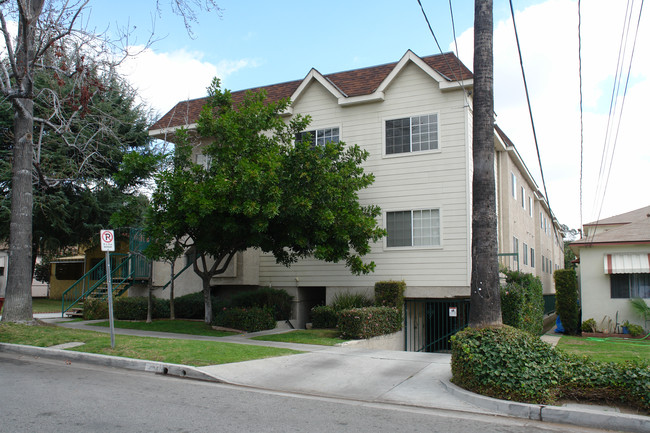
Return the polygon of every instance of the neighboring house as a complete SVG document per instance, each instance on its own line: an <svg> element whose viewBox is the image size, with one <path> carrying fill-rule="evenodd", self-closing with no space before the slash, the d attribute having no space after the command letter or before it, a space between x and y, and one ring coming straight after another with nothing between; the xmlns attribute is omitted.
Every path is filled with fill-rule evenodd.
<svg viewBox="0 0 650 433"><path fill-rule="evenodd" d="M313 118L309 130L317 140L335 140L358 145L370 153L363 169L375 175L375 183L359 193L361 204L376 204L383 210L378 223L389 232L364 259L376 262L376 271L368 275L354 276L342 265L306 259L287 268L277 264L271 255L250 251L239 254L234 278L214 278L213 284L233 289L237 284L283 288L295 297L297 305L295 314L300 326L307 320L310 306L330 302L337 293L352 291L372 295L375 282L385 280L403 280L407 283L406 298L419 304L407 304L408 314L440 315L425 327L419 326L424 316L411 319L406 333L419 338L407 344L409 349L422 349L435 338L428 327L439 328L453 307L460 322L464 321L470 291L472 199L472 74L452 53L421 57L408 50L399 62L326 75L312 69L304 79L262 87L272 101L289 96L292 102L285 116L287 120L298 114L308 114ZM557 222L511 141L497 128L494 135L499 243L499 253L519 253L510 259L510 267L541 276L546 294L554 293L552 271L563 266L563 245ZM150 128L150 136L173 141L173 131L182 126L194 131L199 112L207 99L203 98L179 103ZM193 157L196 163L205 163L197 143ZM232 92L235 102L242 98L242 92Z"/></svg>
<svg viewBox="0 0 650 433"><path fill-rule="evenodd" d="M8 245L4 244L0 244L0 297L5 297L7 284L7 276L9 264L9 252ZM42 283L33 278L32 283L32 297L48 297L48 287L47 283ZM37 257L37 262L40 262L40 257Z"/></svg>
<svg viewBox="0 0 650 433"><path fill-rule="evenodd" d="M615 326L617 321L619 325L627 321L640 325L648 330L648 324L631 309L629 298L642 298L650 305L650 205L639 209L584 225L582 238L569 245L579 259L579 283L581 294L582 320L592 318L598 323L608 324L610 320Z"/></svg>

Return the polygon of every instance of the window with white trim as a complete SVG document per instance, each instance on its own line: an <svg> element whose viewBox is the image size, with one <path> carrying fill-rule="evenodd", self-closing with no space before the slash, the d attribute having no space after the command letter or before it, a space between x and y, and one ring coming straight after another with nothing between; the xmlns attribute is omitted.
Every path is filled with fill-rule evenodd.
<svg viewBox="0 0 650 433"><path fill-rule="evenodd" d="M525 189L522 185L521 190L521 204L523 209L525 209Z"/></svg>
<svg viewBox="0 0 650 433"><path fill-rule="evenodd" d="M209 170L211 164L212 158L210 155L200 154L196 154L196 164L203 166L204 170Z"/></svg>
<svg viewBox="0 0 650 433"><path fill-rule="evenodd" d="M296 141L307 140L311 142L312 146L322 146L329 142L335 143L339 142L339 128L326 128L322 129L306 131L296 134Z"/></svg>
<svg viewBox="0 0 650 433"><path fill-rule="evenodd" d="M390 212L386 212L387 247L432 246L440 246L440 213L439 209L426 209L424 210L413 210Z"/></svg>
<svg viewBox="0 0 650 433"><path fill-rule="evenodd" d="M534 248L531 247L530 250L530 263L531 267L535 268L535 252Z"/></svg>
<svg viewBox="0 0 650 433"><path fill-rule="evenodd" d="M386 154L394 154L414 152L431 150L435 150L439 148L438 137L438 114L429 114L398 119L388 120L385 123Z"/></svg>
<svg viewBox="0 0 650 433"><path fill-rule="evenodd" d="M513 238L513 253L517 254L516 259L518 264L519 260L519 255L518 257L519 249L519 242L518 238L514 237Z"/></svg>
<svg viewBox="0 0 650 433"><path fill-rule="evenodd" d="M511 172L511 192L512 196L516 201L517 197L517 181L514 172Z"/></svg>
<svg viewBox="0 0 650 433"><path fill-rule="evenodd" d="M533 217L533 207L532 196L530 196L529 195L528 200L529 216L532 217Z"/></svg>
<svg viewBox="0 0 650 433"><path fill-rule="evenodd" d="M523 243L523 263L524 265L528 265L528 247L527 243Z"/></svg>

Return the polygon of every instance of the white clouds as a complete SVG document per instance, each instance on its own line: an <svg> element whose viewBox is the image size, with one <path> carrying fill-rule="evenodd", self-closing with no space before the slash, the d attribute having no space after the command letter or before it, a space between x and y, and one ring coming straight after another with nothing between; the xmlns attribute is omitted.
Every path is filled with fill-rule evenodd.
<svg viewBox="0 0 650 433"><path fill-rule="evenodd" d="M579 183L580 167L580 126L578 58L578 19L577 2L569 0L551 0L515 12L517 26L542 162L551 205L560 222L575 228L580 225ZM593 0L582 3L582 59L584 130L583 223L598 219L604 178L598 183L611 95L623 26L626 1ZM628 90L603 208L600 217L610 216L650 204L650 192L635 187L650 166L650 141L642 130L647 101L650 96L650 39L648 18L642 17L632 69L634 79ZM494 24L495 104L498 123L514 142L541 188L541 180L521 75L512 22L508 20ZM463 62L472 67L472 33L471 29L459 37L459 47ZM610 131L620 127L616 118L611 121ZM634 31L628 34L630 49ZM635 29L639 9L632 21ZM615 135L612 134L610 148L610 156Z"/></svg>
<svg viewBox="0 0 650 433"><path fill-rule="evenodd" d="M206 96L206 89L214 77L223 78L243 68L256 66L256 62L244 59L236 60L224 60L214 64L203 60L203 54L199 52L192 52L181 49L170 53L162 52L158 53L150 48L136 47L131 47L130 52L139 53L135 56L128 58L120 67L120 73L124 75L137 90L143 101L161 114L169 110L179 101Z"/></svg>

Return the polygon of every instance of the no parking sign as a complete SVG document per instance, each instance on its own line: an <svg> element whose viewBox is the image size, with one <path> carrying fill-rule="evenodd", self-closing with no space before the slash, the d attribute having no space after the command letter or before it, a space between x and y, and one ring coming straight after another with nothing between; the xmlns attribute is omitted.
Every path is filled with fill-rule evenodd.
<svg viewBox="0 0 650 433"><path fill-rule="evenodd" d="M115 251L115 245L114 234L113 230L100 230L101 251Z"/></svg>

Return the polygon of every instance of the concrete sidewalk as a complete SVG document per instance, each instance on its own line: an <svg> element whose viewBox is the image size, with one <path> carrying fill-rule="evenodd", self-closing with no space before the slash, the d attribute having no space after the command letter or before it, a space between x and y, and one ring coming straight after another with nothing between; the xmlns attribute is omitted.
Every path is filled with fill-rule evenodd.
<svg viewBox="0 0 650 433"><path fill-rule="evenodd" d="M251 334L226 337L210 337L116 329L116 334L213 341L260 345L295 349L306 353L295 355L203 367L194 367L74 352L58 349L0 344L0 350L36 356L44 356L179 376L275 391L369 402L395 404L418 407L515 417L604 429L644 432L650 431L650 417L618 413L614 408L590 406L561 407L525 404L488 398L464 390L451 383L450 354L406 352L360 349L353 346L333 347L250 340ZM109 332L108 328L89 326L83 322L61 322L59 326L103 332ZM44 319L49 322L59 322L60 318ZM549 339L559 339L552 334Z"/></svg>

